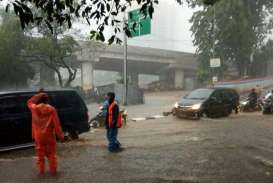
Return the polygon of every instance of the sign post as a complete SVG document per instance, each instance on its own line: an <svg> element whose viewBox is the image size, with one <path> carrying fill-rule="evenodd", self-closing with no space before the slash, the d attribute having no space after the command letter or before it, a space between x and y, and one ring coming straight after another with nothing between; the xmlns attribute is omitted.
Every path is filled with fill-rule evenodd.
<svg viewBox="0 0 273 183"><path fill-rule="evenodd" d="M130 11L128 14L128 23L129 29L131 32L132 37L137 37L145 35L151 34L151 18L148 14L148 11L146 16L140 9L135 9L137 10Z"/></svg>
<svg viewBox="0 0 273 183"><path fill-rule="evenodd" d="M212 69L221 67L221 62L220 58L213 58L211 59L210 60L210 66ZM213 75L215 75L212 77L212 81L213 87L217 81L218 83L218 79L217 74L214 73Z"/></svg>
<svg viewBox="0 0 273 183"><path fill-rule="evenodd" d="M216 68L221 66L221 62L220 58L214 58L210 59L210 67L212 68Z"/></svg>
<svg viewBox="0 0 273 183"><path fill-rule="evenodd" d="M139 36L151 34L151 18L148 14L146 15L138 9L134 10L133 10L128 13L128 23L125 16L124 17L124 29L125 31L126 21L128 24L128 27L131 33L131 36L134 37L139 37ZM127 40L127 36L124 30L124 54L123 81L123 88L124 92L123 99L123 104L126 105L128 104L128 98L127 100L128 94L128 82L127 78L128 72L127 67L128 69L127 56L128 58L127 50L128 52Z"/></svg>
<svg viewBox="0 0 273 183"><path fill-rule="evenodd" d="M217 76L213 76L213 78L212 79L214 85L217 81L218 83L218 77Z"/></svg>
<svg viewBox="0 0 273 183"><path fill-rule="evenodd" d="M124 91L123 100L123 105L127 105L128 90L127 75L127 36L124 30L124 65L123 80L123 86L124 90L123 93ZM124 16L124 28L126 25L126 19Z"/></svg>

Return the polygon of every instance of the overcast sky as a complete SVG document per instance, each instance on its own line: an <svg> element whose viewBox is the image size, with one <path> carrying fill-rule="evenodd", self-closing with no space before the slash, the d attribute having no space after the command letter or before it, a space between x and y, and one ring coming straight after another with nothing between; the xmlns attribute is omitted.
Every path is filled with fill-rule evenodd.
<svg viewBox="0 0 273 183"><path fill-rule="evenodd" d="M134 38L130 39L129 44L134 45L139 45L147 47L159 48L164 49L181 51L188 52L195 52L195 49L192 43L193 38L192 38L190 29L191 25L189 21L194 11L185 5L180 6L173 0L161 0L159 5L156 9L152 23L152 34L147 36L143 36L138 38Z"/></svg>
<svg viewBox="0 0 273 183"><path fill-rule="evenodd" d="M131 45L163 49L180 51L187 52L195 52L195 49L192 43L192 38L190 29L191 25L189 21L194 11L186 5L179 6L174 0L160 0L160 4L157 6L156 4L156 8L152 22L152 28L151 26L152 31L151 35L148 35L129 39L128 44ZM90 33L91 27L85 24L74 24L74 29L71 30L70 33L76 33L84 37ZM106 34L105 32L106 37L112 34L111 29L106 29Z"/></svg>

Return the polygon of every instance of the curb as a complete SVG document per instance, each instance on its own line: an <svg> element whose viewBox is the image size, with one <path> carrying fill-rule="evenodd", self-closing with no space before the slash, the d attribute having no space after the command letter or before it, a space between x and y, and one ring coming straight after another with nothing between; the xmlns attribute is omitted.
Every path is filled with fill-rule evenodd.
<svg viewBox="0 0 273 183"><path fill-rule="evenodd" d="M130 119L135 122L140 121L152 120L157 119L163 118L166 116L159 115L156 115L152 116L143 117L135 118Z"/></svg>

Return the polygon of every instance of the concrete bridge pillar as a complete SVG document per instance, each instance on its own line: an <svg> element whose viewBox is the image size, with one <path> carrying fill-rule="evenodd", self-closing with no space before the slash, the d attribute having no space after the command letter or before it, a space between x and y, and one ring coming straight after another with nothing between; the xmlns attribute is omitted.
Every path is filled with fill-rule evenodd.
<svg viewBox="0 0 273 183"><path fill-rule="evenodd" d="M87 92L93 89L94 85L94 64L97 62L99 62L99 60L101 53L103 53L106 47L105 44L97 42L91 41L81 42L81 50L78 51L74 53L77 57L77 58L81 63L81 71L82 89Z"/></svg>
<svg viewBox="0 0 273 183"><path fill-rule="evenodd" d="M183 89L184 87L184 71L182 70L175 70L174 77L174 87L177 89Z"/></svg>
<svg viewBox="0 0 273 183"><path fill-rule="evenodd" d="M139 84L139 74L136 72L132 72L130 75L131 80L131 84L135 86L138 86Z"/></svg>
<svg viewBox="0 0 273 183"><path fill-rule="evenodd" d="M166 82L168 79L168 74L166 73L161 73L159 76L159 80L162 82Z"/></svg>
<svg viewBox="0 0 273 183"><path fill-rule="evenodd" d="M88 91L93 89L94 85L94 71L92 62L91 62L85 61L87 62L82 62L81 75L82 84L82 88L84 91Z"/></svg>

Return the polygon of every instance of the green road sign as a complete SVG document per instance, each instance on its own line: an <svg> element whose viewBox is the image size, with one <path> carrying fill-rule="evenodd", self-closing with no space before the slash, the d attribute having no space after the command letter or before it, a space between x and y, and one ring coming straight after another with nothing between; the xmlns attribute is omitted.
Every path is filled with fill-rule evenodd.
<svg viewBox="0 0 273 183"><path fill-rule="evenodd" d="M136 37L149 34L151 33L151 19L149 15L147 14L145 18L145 16L141 11L140 13L140 9L135 9L137 10L130 11L128 14L128 25L131 32L132 37ZM134 24L135 24L135 28L133 29Z"/></svg>

